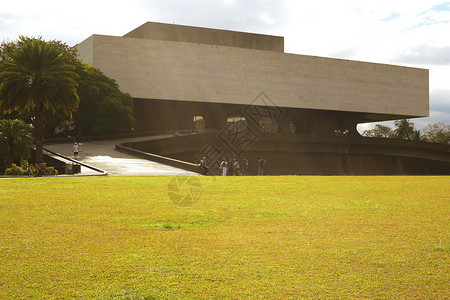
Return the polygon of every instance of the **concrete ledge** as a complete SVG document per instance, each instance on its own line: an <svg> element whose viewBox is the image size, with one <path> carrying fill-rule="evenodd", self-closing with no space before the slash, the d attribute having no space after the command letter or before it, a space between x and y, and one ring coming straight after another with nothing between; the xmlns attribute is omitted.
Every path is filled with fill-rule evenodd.
<svg viewBox="0 0 450 300"><path fill-rule="evenodd" d="M65 156L58 153L52 151L48 149L44 148L44 152L45 151L51 154L59 157L69 161L85 167L100 173L100 174L97 175L108 175L107 171L103 170L85 163L79 161Z"/></svg>
<svg viewBox="0 0 450 300"><path fill-rule="evenodd" d="M118 151L129 154L159 163L182 169L189 171L198 173L198 168L197 164L187 162L167 157L146 152L130 148L126 146L128 144L123 144L114 146Z"/></svg>
<svg viewBox="0 0 450 300"><path fill-rule="evenodd" d="M241 160L244 154L251 162L251 175L256 173L256 164L261 154L270 164L267 169L267 174L342 175L444 175L450 175L450 146L440 144L388 139L362 138L354 138L346 136L332 136L326 137L259 133L257 138L245 148L241 155L236 154L231 147L218 137L217 133L190 135L127 143L120 145L127 147L128 153L180 168L197 172L196 164L185 162L190 159L194 160L203 153L208 152L208 146L213 144L218 153L214 152L208 158L211 174L217 174L218 166L217 157L235 158Z"/></svg>

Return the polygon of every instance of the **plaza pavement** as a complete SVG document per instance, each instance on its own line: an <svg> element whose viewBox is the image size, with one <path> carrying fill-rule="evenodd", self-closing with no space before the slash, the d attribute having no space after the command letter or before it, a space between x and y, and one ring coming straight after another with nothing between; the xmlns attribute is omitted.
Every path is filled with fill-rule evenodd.
<svg viewBox="0 0 450 300"><path fill-rule="evenodd" d="M139 158L120 152L115 149L115 145L127 142L153 139L163 137L148 136L146 137L95 141L83 142L79 144L79 154L77 160L81 162L99 169L106 171L108 175L117 176L196 176L200 174ZM45 144L44 148L69 158L73 158L73 143L56 143L54 144ZM81 172L77 175L101 175L102 173L81 165ZM67 163L71 163L69 160Z"/></svg>

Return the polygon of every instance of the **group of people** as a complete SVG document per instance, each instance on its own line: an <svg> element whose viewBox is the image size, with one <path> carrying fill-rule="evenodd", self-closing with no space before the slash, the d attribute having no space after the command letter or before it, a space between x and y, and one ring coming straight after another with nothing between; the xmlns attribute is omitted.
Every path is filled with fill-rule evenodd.
<svg viewBox="0 0 450 300"><path fill-rule="evenodd" d="M335 135L338 136L342 136L340 135L347 136L349 134L349 130L345 130L341 132L341 131L340 129L336 129L335 131Z"/></svg>
<svg viewBox="0 0 450 300"><path fill-rule="evenodd" d="M243 160L242 169L241 166L238 160L234 159L228 160L230 161L224 160L219 164L219 175L226 176L231 176L248 175L248 171L249 163L248 159L244 157Z"/></svg>
<svg viewBox="0 0 450 300"><path fill-rule="evenodd" d="M242 167L238 160L234 158L230 160L223 159L219 164L218 176L238 176L242 175L244 176L249 175L249 161L247 157L243 157L242 162ZM207 175L209 168L207 165L206 157L203 157L198 165L199 173L203 175ZM265 172L266 160L265 161L261 155L258 161L258 175L264 175Z"/></svg>

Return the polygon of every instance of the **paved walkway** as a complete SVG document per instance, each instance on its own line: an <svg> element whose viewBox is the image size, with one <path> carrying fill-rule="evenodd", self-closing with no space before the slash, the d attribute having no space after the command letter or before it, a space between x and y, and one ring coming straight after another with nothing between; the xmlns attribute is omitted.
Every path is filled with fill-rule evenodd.
<svg viewBox="0 0 450 300"><path fill-rule="evenodd" d="M120 152L115 149L115 145L126 142L154 139L155 138L161 138L161 136L148 136L145 137L122 139L88 142L80 143L79 150L79 154L77 160L105 171L110 175L117 176L197 176L197 173L191 172L162 164L139 158ZM65 143L59 143L57 144L45 144L44 148L70 158L73 158L73 144ZM81 168L81 175L96 175L101 173L83 166Z"/></svg>

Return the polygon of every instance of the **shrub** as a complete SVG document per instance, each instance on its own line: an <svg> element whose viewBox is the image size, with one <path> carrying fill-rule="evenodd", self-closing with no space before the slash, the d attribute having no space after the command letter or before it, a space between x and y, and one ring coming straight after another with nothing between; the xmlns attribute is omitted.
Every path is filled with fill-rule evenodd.
<svg viewBox="0 0 450 300"><path fill-rule="evenodd" d="M21 176L22 175L32 175L32 168L34 168L27 160L23 159L24 160L21 160L20 166L15 165L17 164L12 164L11 168L6 168L4 174L5 175ZM58 175L58 171L53 167L45 167L46 168L42 170L45 175Z"/></svg>
<svg viewBox="0 0 450 300"><path fill-rule="evenodd" d="M23 159L21 159L20 164L20 166L24 172L22 175L31 175L30 165L28 161L29 160Z"/></svg>
<svg viewBox="0 0 450 300"><path fill-rule="evenodd" d="M12 175L16 176L19 175L25 175L27 171L28 170L25 170L15 164L11 164L13 165L9 168L6 168L4 174L7 175Z"/></svg>
<svg viewBox="0 0 450 300"><path fill-rule="evenodd" d="M44 170L44 174L49 175L58 175L58 171L53 167L46 167Z"/></svg>

